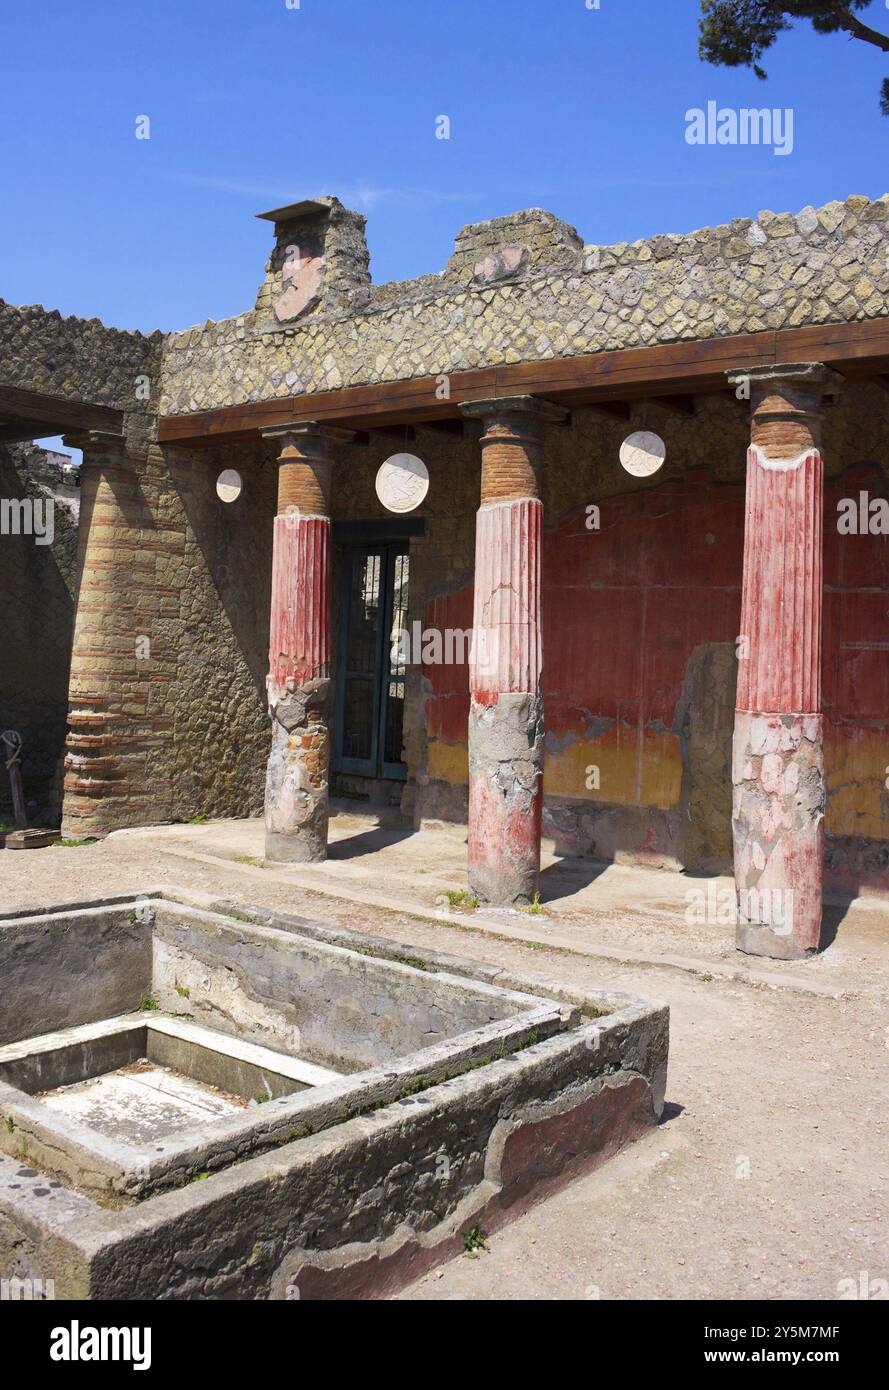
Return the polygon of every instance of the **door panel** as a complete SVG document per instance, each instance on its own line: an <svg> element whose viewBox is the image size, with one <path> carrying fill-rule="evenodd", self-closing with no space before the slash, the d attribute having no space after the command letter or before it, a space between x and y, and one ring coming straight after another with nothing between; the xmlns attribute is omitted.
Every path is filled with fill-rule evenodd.
<svg viewBox="0 0 889 1390"><path fill-rule="evenodd" d="M407 623L409 560L405 541L368 546L350 546L345 549L341 613L334 765L335 770L371 777L406 778L406 768L401 758L405 681L405 668L398 663L399 652L393 652L392 633Z"/></svg>

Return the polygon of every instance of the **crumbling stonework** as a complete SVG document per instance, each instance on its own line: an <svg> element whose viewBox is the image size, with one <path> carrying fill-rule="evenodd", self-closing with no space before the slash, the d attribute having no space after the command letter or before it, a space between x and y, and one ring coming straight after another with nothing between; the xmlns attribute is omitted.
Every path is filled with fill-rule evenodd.
<svg viewBox="0 0 889 1390"><path fill-rule="evenodd" d="M823 820L825 805L822 724L820 715L760 715L737 713L733 760L735 852L739 892L739 920L736 942L741 950L777 958L796 958L814 949L809 923L821 920L821 885L823 870Z"/></svg>
<svg viewBox="0 0 889 1390"><path fill-rule="evenodd" d="M519 213L464 227L456 238L454 250L442 278L445 283L465 284L469 278L480 284L487 284L522 273L551 272L557 268L568 271L581 270L583 260L583 243L576 230L542 209L530 209Z"/></svg>
<svg viewBox="0 0 889 1390"><path fill-rule="evenodd" d="M794 215L769 213L686 235L666 235L631 244L576 249L573 231L548 214L525 213L464 229L445 274L373 288L366 304L347 313L315 311L292 326L268 331L266 313L255 311L167 336L164 348L162 413L198 411L229 404L298 395L360 384L440 374L479 367L818 323L851 321L883 315L889 286L889 196L872 202L860 196ZM526 244L531 253L516 276L490 285L476 280L476 265L488 255Z"/></svg>
<svg viewBox="0 0 889 1390"><path fill-rule="evenodd" d="M544 701L538 694L502 692L493 704L471 700L468 729L470 787L476 789L477 841L470 874L471 887L480 900L497 905L531 904L537 890L539 871L539 842L544 752Z"/></svg>
<svg viewBox="0 0 889 1390"><path fill-rule="evenodd" d="M266 318L271 329L313 312L352 312L366 302L370 294L369 255L364 233L366 218L344 208L337 198L324 197L280 211L275 219L275 245L266 267L266 274L257 294L256 312Z"/></svg>
<svg viewBox="0 0 889 1390"><path fill-rule="evenodd" d="M315 862L326 858L329 814L329 772L331 756L331 683L329 678L308 681L270 706L272 718L272 740L268 763L266 787L266 855L271 861Z"/></svg>

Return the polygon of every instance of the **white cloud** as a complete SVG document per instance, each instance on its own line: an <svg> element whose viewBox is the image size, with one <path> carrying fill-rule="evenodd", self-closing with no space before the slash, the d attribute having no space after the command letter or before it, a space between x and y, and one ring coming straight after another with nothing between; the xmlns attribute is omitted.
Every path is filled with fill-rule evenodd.
<svg viewBox="0 0 889 1390"><path fill-rule="evenodd" d="M419 207L440 204L456 204L481 198L482 194L415 188L392 188L361 184L357 185L330 183L300 190L290 187L248 183L201 175L180 175L177 181L230 194L254 197L283 205L301 198L319 197L323 194L335 194L345 205L356 208L370 210L380 206L407 207Z"/></svg>

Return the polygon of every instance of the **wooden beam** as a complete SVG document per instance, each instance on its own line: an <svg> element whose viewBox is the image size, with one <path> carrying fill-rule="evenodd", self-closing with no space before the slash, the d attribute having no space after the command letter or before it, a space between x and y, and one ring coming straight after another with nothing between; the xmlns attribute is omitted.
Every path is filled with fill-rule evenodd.
<svg viewBox="0 0 889 1390"><path fill-rule="evenodd" d="M464 420L461 418L455 419L432 420L424 422L422 427L438 432L457 437L462 437L464 434Z"/></svg>
<svg viewBox="0 0 889 1390"><path fill-rule="evenodd" d="M668 412L686 417L695 416L695 401L693 395L661 395L648 398L652 404Z"/></svg>
<svg viewBox="0 0 889 1390"><path fill-rule="evenodd" d="M373 427L361 433L366 434L368 444L373 438L390 439L403 445L413 443L416 437L414 427L409 425L389 425L384 427Z"/></svg>
<svg viewBox="0 0 889 1390"><path fill-rule="evenodd" d="M462 402L523 394L539 396L565 406L623 406L626 402L658 396L672 398L725 392L727 371L799 361L823 361L854 381L889 371L889 317L875 320L729 336L449 373L449 400L440 400L440 377L416 378L223 407L214 410L162 417L160 424L160 442L196 445L252 439L260 430L299 420L335 421L359 430L409 423L419 424L456 419Z"/></svg>
<svg viewBox="0 0 889 1390"><path fill-rule="evenodd" d="M44 422L33 420L32 421L0 422L0 443L8 443L29 442L45 436L53 431L48 431Z"/></svg>
<svg viewBox="0 0 889 1390"><path fill-rule="evenodd" d="M108 407L67 400L41 393L0 385L0 417L7 421L38 422L37 434L50 435L69 430L98 430L121 434L123 429L123 415L121 411Z"/></svg>
<svg viewBox="0 0 889 1390"><path fill-rule="evenodd" d="M630 417L630 407L628 401L601 401L591 404L588 408L598 414L626 422Z"/></svg>

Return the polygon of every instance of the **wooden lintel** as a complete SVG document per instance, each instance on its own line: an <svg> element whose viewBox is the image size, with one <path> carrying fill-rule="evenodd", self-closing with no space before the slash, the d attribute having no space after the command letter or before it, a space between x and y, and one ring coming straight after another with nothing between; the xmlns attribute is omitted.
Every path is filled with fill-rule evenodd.
<svg viewBox="0 0 889 1390"><path fill-rule="evenodd" d="M67 431L94 430L119 434L123 432L123 413L117 409L59 398L46 394L0 384L0 417L10 425L21 422L23 426L37 422L37 435L51 435Z"/></svg>
<svg viewBox="0 0 889 1390"><path fill-rule="evenodd" d="M402 443L413 443L416 437L414 427L410 425L389 425L382 427L371 427L367 432L370 438L385 438Z"/></svg>
<svg viewBox="0 0 889 1390"><path fill-rule="evenodd" d="M464 421L461 417L457 419L452 419L434 420L425 422L422 427L450 435L460 437L464 436Z"/></svg>
<svg viewBox="0 0 889 1390"><path fill-rule="evenodd" d="M588 408L596 413L623 421L629 420L630 414L630 404L626 401L597 401L589 404Z"/></svg>
<svg viewBox="0 0 889 1390"><path fill-rule="evenodd" d="M440 400L440 376L408 379L230 406L160 419L160 442L205 445L255 438L261 430L298 419L337 422L359 430L456 420L460 403L516 395L536 395L566 407L623 408L627 402L655 397L677 398L726 392L726 372L784 363L814 361L826 363L853 381L889 373L889 318L679 342L450 373L448 400Z"/></svg>
<svg viewBox="0 0 889 1390"><path fill-rule="evenodd" d="M29 442L46 436L53 432L47 430L45 422L33 420L24 420L14 422L0 421L0 443L12 443Z"/></svg>
<svg viewBox="0 0 889 1390"><path fill-rule="evenodd" d="M653 404L669 412L687 417L695 415L695 401L693 395L660 395L648 398Z"/></svg>

